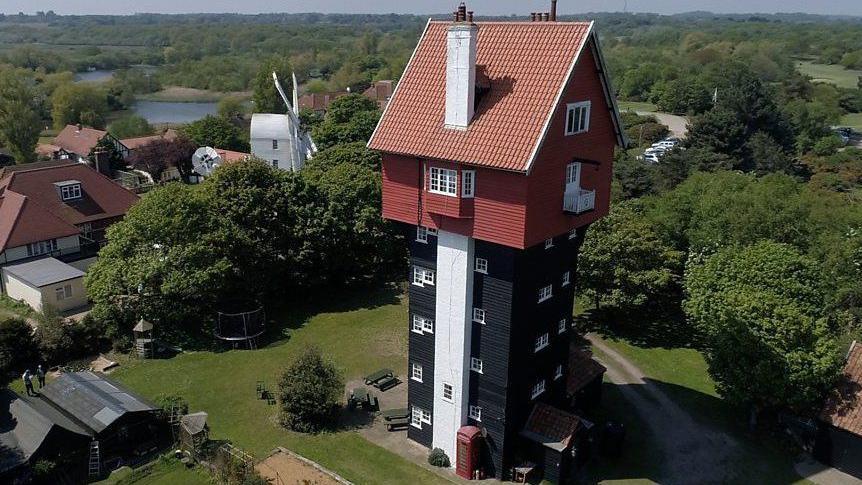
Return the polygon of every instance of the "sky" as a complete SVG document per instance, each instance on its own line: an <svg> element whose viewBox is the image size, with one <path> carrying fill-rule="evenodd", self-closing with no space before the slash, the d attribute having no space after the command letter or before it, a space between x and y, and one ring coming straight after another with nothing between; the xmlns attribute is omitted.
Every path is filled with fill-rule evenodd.
<svg viewBox="0 0 862 485"><path fill-rule="evenodd" d="M232 13L309 12L338 13L406 13L421 14L453 12L460 0L384 0L368 1L346 0L61 0L0 0L0 12L12 14L22 11L29 13L52 10L59 14L130 14L138 12L163 13L228 12ZM559 0L558 11L563 14L596 11L622 11L627 6L629 12L653 12L667 14L703 10L719 13L760 13L793 12L862 16L862 1L857 0L631 0ZM468 7L479 15L492 15L527 14L532 11L545 11L549 9L550 0L468 0Z"/></svg>

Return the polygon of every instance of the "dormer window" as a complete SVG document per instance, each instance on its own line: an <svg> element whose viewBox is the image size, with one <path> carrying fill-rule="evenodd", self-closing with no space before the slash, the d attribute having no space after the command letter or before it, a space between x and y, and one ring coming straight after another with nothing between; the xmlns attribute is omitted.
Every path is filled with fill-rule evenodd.
<svg viewBox="0 0 862 485"><path fill-rule="evenodd" d="M430 167L430 172L429 191L435 193L448 196L457 197L458 193L457 189L458 183L458 174L456 170L447 169L436 167Z"/></svg>
<svg viewBox="0 0 862 485"><path fill-rule="evenodd" d="M55 187L56 187L60 196L61 200L65 202L80 199L82 195L81 183L76 180L69 180L71 181L66 181L55 183Z"/></svg>

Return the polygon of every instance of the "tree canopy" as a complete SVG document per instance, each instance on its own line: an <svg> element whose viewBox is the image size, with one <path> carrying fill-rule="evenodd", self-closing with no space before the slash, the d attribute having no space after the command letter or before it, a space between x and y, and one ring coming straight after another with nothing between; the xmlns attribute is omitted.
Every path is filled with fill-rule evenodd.
<svg viewBox="0 0 862 485"><path fill-rule="evenodd" d="M324 358L316 348L312 347L305 350L296 361L284 370L279 381L279 398L281 406L281 422L286 428L301 432L318 432L331 424L337 415L337 411L344 389L344 378L332 362Z"/></svg>
<svg viewBox="0 0 862 485"><path fill-rule="evenodd" d="M184 135L195 143L200 147L205 146L227 150L245 152L249 152L249 145L247 141L242 139L239 129L227 119L217 116L209 115L201 119L187 125L181 130Z"/></svg>
<svg viewBox="0 0 862 485"><path fill-rule="evenodd" d="M18 70L0 68L0 141L7 146L17 163L25 163L35 161L36 156L35 151L41 129L38 98L33 79Z"/></svg>

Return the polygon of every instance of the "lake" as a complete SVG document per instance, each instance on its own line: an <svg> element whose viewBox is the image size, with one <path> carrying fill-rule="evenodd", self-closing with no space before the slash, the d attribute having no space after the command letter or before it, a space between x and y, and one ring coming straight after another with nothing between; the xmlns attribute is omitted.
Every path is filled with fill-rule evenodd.
<svg viewBox="0 0 862 485"><path fill-rule="evenodd" d="M217 103L211 102L169 102L147 101L138 101L132 108L136 114L143 117L151 124L181 124L193 122L203 118L208 115L215 115L217 112Z"/></svg>
<svg viewBox="0 0 862 485"><path fill-rule="evenodd" d="M95 70L93 71L89 71L76 73L74 77L75 82L104 82L110 80L113 76L113 70Z"/></svg>

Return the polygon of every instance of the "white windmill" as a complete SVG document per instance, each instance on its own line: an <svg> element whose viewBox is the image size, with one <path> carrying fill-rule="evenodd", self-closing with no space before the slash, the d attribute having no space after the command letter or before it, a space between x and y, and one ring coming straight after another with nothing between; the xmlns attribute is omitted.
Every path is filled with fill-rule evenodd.
<svg viewBox="0 0 862 485"><path fill-rule="evenodd" d="M192 161L193 171L201 178L205 178L211 175L214 170L222 163L222 159L216 150L210 147L201 147L195 151L192 157Z"/></svg>
<svg viewBox="0 0 862 485"><path fill-rule="evenodd" d="M317 149L309 134L302 129L298 114L298 89L295 75L292 76L293 84L293 103L289 101L275 72L272 73L273 81L287 108L287 114L257 113L253 114L251 125L251 150L253 155L270 163L275 167L296 172L302 168L306 160L313 157Z"/></svg>

